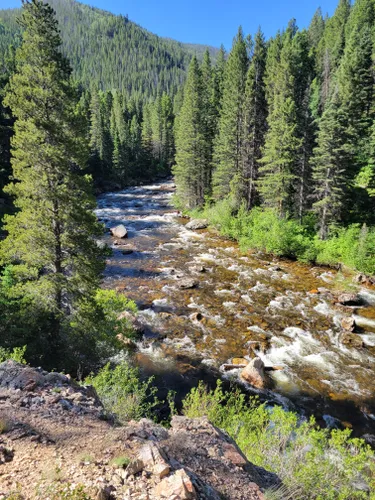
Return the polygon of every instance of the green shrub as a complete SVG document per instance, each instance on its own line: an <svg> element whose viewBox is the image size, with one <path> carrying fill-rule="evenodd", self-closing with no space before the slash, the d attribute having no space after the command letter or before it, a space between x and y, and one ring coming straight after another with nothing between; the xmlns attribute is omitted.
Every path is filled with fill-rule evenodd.
<svg viewBox="0 0 375 500"><path fill-rule="evenodd" d="M301 422L295 413L285 411L279 407L269 409L264 404L259 405L255 398L246 403L246 397L237 390L225 394L219 382L215 391L208 391L202 383L188 395L183 404L183 413L190 418L206 415L213 424L225 430L236 442L251 462L277 474L291 493L294 500L326 500L375 499L375 454L363 440L351 438L349 430L336 430L330 431L317 427L313 418L308 421Z"/></svg>
<svg viewBox="0 0 375 500"><path fill-rule="evenodd" d="M274 210L257 207L248 212L244 204L237 210L235 204L229 197L201 211L196 210L189 213L193 217L203 217L208 219L211 225L217 228L223 235L237 240L243 251L253 249L279 256L294 258L304 262L309 262L333 266L344 265L352 269L371 275L375 275L375 228L369 228L365 225L353 224L346 228L331 227L329 240L321 241L316 234L316 219L314 214L307 214L301 223L294 219L287 217L279 217Z"/></svg>
<svg viewBox="0 0 375 500"><path fill-rule="evenodd" d="M152 411L159 403L156 397L157 388L152 385L152 377L145 381L140 381L139 370L124 361L112 368L109 363L94 376L87 377L85 383L93 385L106 410L115 414L120 422L126 422L133 419L139 419L143 417L147 417L152 418Z"/></svg>
<svg viewBox="0 0 375 500"><path fill-rule="evenodd" d="M28 346L24 346L22 347L15 347L12 351L4 348L0 347L0 363L10 359L22 364L26 364L26 361L24 357L27 347Z"/></svg>

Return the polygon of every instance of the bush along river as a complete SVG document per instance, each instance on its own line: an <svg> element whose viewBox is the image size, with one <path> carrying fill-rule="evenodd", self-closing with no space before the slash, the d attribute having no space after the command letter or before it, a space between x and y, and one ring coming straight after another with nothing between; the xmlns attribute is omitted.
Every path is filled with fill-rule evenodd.
<svg viewBox="0 0 375 500"><path fill-rule="evenodd" d="M127 239L117 238L108 232L104 240L113 250L113 255L108 259L103 286L117 289L136 301L144 333L134 355L144 374L154 375L159 386L176 391L181 397L201 379L211 385L219 377L238 382L248 391L273 404L278 404L304 415L314 414L321 425L352 428L355 435L375 434L375 290L361 285L349 293L343 293L347 284L344 277L335 271L253 253L243 254L235 243L208 229L189 229L188 219L182 218L170 204L174 189L172 180L101 195L98 199L97 217L110 229L122 223L128 231ZM242 368L254 357L260 358L266 367L266 384L264 388L255 388L241 377Z"/></svg>

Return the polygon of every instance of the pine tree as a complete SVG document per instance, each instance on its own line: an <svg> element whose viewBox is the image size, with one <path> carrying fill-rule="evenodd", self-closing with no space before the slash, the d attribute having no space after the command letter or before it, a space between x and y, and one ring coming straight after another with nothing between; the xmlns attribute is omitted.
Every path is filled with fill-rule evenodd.
<svg viewBox="0 0 375 500"><path fill-rule="evenodd" d="M160 168L163 173L169 173L174 160L174 118L172 101L169 95L164 92L161 98L160 109L161 133L161 159Z"/></svg>
<svg viewBox="0 0 375 500"><path fill-rule="evenodd" d="M173 172L175 176L177 188L177 195L182 205L189 208L193 208L204 204L204 154L206 149L205 140L204 122L202 114L202 85L200 69L196 57L193 58L189 68L187 81L185 87L183 105L180 113L176 135L176 162Z"/></svg>
<svg viewBox="0 0 375 500"><path fill-rule="evenodd" d="M213 150L214 140L217 127L217 111L215 99L215 89L214 74L208 49L205 53L201 67L202 83L202 108L203 124L205 135L204 171L204 189L206 197L210 195L212 186Z"/></svg>
<svg viewBox="0 0 375 500"><path fill-rule="evenodd" d="M5 227L8 234L5 240L1 242L0 253L2 264L11 264L14 278L13 296L25 298L52 316L51 336L56 343L61 336L63 328L83 301L90 301L99 284L100 273L103 268L102 252L92 237L101 235L101 228L96 221L93 211L95 201L91 194L90 180L82 173L87 151L80 132L81 125L77 120L75 110L78 100L70 81L70 67L60 52L60 37L52 8L39 0L32 0L23 4L22 23L24 27L23 42L16 54L16 70L10 81L5 103L12 111L16 119L14 136L12 140L12 164L14 181L5 188L15 198L16 214L5 217Z"/></svg>
<svg viewBox="0 0 375 500"><path fill-rule="evenodd" d="M302 144L298 131L298 121L296 101L296 84L293 63L295 56L295 48L294 41L296 30L294 22L291 22L282 39L282 47L278 61L278 51L275 49L275 56L267 60L268 64L272 63L272 72L268 68L267 77L267 85L272 85L267 93L270 109L268 120L268 130L261 160L262 165L259 170L261 175L258 185L262 200L264 205L276 209L279 215L283 215L294 210L294 193L297 176L298 155ZM270 79L273 74L275 79Z"/></svg>
<svg viewBox="0 0 375 500"><path fill-rule="evenodd" d="M330 224L341 220L345 199L350 183L349 171L350 159L350 152L347 148L348 139L347 132L347 115L342 106L336 85L335 91L322 116L317 141L317 146L314 151L314 159L313 176L316 201L314 205L314 209L318 216L320 238L324 239L327 237Z"/></svg>
<svg viewBox="0 0 375 500"><path fill-rule="evenodd" d="M129 156L129 132L127 124L125 121L124 105L122 95L116 90L113 94L113 103L111 112L110 129L111 141L113 145L113 154L112 159L114 179L115 179L122 185L126 185L128 178Z"/></svg>
<svg viewBox="0 0 375 500"><path fill-rule="evenodd" d="M265 86L266 46L264 36L260 29L259 29L255 37L255 43L251 61L247 75L243 110L244 114L243 121L244 130L243 135L243 142L244 146L243 153L243 169L239 188L240 198L244 198L248 209L251 209L257 201L257 193L256 182L258 177L259 165L267 127L267 104L265 96Z"/></svg>
<svg viewBox="0 0 375 500"><path fill-rule="evenodd" d="M215 170L213 176L213 194L215 199L220 199L230 193L232 184L235 190L242 169L243 147L242 140L243 98L245 89L246 75L248 67L248 59L246 45L241 27L237 35L234 40L232 49L228 58L225 68L225 73L223 87L222 107L218 126L219 131L215 141L214 150L214 162Z"/></svg>

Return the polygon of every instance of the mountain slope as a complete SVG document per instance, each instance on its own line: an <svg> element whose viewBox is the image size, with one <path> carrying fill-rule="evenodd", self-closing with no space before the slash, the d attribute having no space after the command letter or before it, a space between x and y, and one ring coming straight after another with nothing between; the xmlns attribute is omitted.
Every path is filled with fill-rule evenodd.
<svg viewBox="0 0 375 500"><path fill-rule="evenodd" d="M70 60L74 71L74 76L86 86L98 86L103 89L118 88L133 95L148 96L164 90L173 94L185 77L186 70L193 53L202 54L202 46L189 44L185 45L176 41L158 37L122 16L117 15L79 3L74 0L48 0L55 10L60 26L63 42L63 50ZM19 14L19 9L0 10L0 62L8 45L19 38L20 30L15 20ZM209 47L211 54L214 58L218 50Z"/></svg>

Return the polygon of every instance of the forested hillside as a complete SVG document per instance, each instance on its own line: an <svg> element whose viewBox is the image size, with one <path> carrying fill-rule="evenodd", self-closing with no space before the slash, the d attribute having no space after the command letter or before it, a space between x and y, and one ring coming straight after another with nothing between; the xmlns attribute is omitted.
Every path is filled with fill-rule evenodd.
<svg viewBox="0 0 375 500"><path fill-rule="evenodd" d="M373 57L374 49L375 13L373 0L357 0L352 7L348 0L341 0L332 18L324 19L319 8L307 29L299 30L294 20L267 42L260 30L250 42L240 29L235 39L224 70L211 68L205 60L200 66L195 58L191 63L181 113L177 124L175 173L180 205L189 209L205 207L207 216L217 223L224 232L240 240L245 247L253 247L306 260L332 264L343 263L369 273L375 273L375 231L368 226L375 221L374 76Z"/></svg>
<svg viewBox="0 0 375 500"><path fill-rule="evenodd" d="M103 90L117 89L138 98L154 96L165 91L173 95L184 80L187 67L193 53L202 54L205 48L200 46L186 45L173 40L161 38L149 32L123 16L119 16L79 3L74 0L50 0L50 5L54 8L61 32L64 53L69 59L73 69L73 76L86 87L97 86ZM0 61L2 61L6 50L10 43L19 42L20 28L15 19L20 15L20 9L0 10ZM215 48L209 48L213 56L218 52Z"/></svg>

